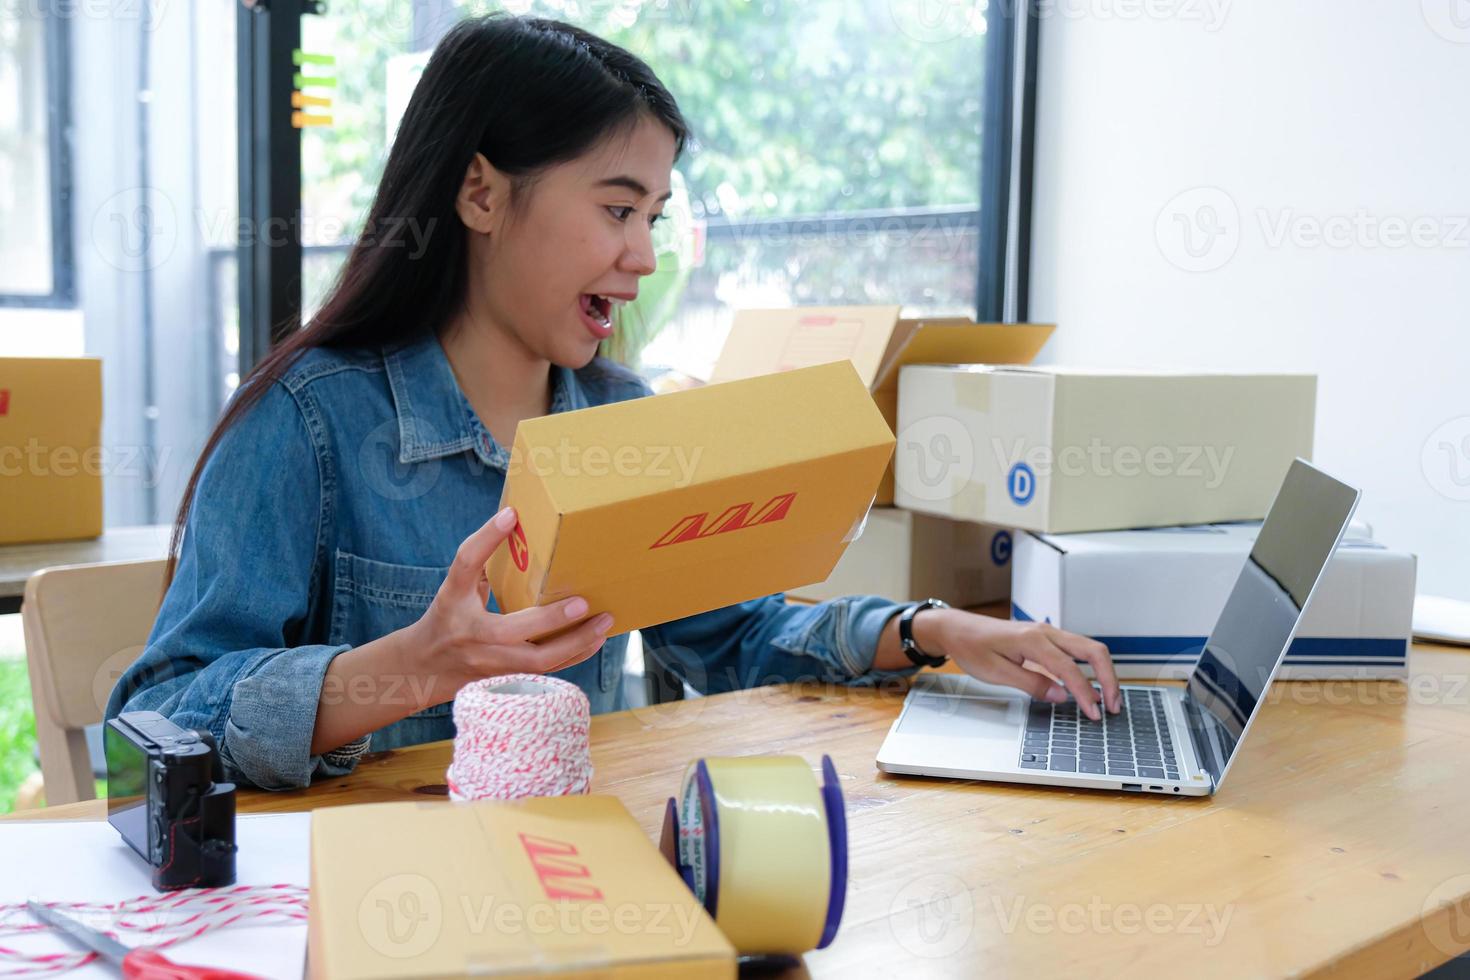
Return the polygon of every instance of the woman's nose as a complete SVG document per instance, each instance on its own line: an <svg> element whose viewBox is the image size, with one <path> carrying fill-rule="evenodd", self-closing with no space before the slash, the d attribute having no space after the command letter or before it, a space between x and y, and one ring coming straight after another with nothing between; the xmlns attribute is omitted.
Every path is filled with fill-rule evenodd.
<svg viewBox="0 0 1470 980"><path fill-rule="evenodd" d="M629 229L622 264L623 270L642 276L648 275L656 270L657 262L652 242L652 232L645 222L639 222L640 228Z"/></svg>

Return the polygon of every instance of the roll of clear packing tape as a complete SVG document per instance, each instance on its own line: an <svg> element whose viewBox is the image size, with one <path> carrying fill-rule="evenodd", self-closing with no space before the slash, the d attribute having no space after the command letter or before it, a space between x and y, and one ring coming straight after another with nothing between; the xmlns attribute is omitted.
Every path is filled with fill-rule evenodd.
<svg viewBox="0 0 1470 980"><path fill-rule="evenodd" d="M848 855L844 805L835 769L829 756L822 756L823 783L819 786L809 764L797 755L697 759L686 769L678 800L668 800L660 847L739 954L750 956L790 956L827 946L836 935L845 902Z"/></svg>

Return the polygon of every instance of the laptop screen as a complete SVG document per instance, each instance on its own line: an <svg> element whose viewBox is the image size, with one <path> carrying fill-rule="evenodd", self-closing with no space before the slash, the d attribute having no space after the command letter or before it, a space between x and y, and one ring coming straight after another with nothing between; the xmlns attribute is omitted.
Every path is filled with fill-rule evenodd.
<svg viewBox="0 0 1470 980"><path fill-rule="evenodd" d="M1304 607L1350 519L1360 493L1301 461L1293 462L1187 685L1187 696L1202 713L1195 741L1204 756L1201 761L1218 786L1244 733L1292 639ZM1213 728L1214 739L1203 729Z"/></svg>

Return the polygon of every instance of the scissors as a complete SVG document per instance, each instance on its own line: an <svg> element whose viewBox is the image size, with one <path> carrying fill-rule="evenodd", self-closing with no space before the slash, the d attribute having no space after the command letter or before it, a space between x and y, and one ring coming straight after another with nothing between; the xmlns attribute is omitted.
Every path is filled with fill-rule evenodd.
<svg viewBox="0 0 1470 980"><path fill-rule="evenodd" d="M215 967L175 964L153 947L131 948L74 918L58 911L27 901L27 907L33 915L99 955L119 969L126 980L263 980L257 976Z"/></svg>

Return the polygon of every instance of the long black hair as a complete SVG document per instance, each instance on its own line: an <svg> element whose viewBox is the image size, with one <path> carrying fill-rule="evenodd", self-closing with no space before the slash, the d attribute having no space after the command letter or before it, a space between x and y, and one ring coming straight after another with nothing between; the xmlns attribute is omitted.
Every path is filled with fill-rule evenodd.
<svg viewBox="0 0 1470 980"><path fill-rule="evenodd" d="M186 522L203 468L221 438L306 351L319 347L381 347L441 330L462 303L467 283L467 232L457 216L456 200L466 172L477 151L511 180L511 206L544 169L581 157L606 137L631 128L643 117L655 118L675 134L677 158L690 133L674 99L643 60L620 47L572 25L549 19L489 15L465 19L451 28L435 48L405 110L366 222L324 304L304 327L293 331L267 354L246 377L204 445L184 492L172 533L164 587L171 581Z"/></svg>

